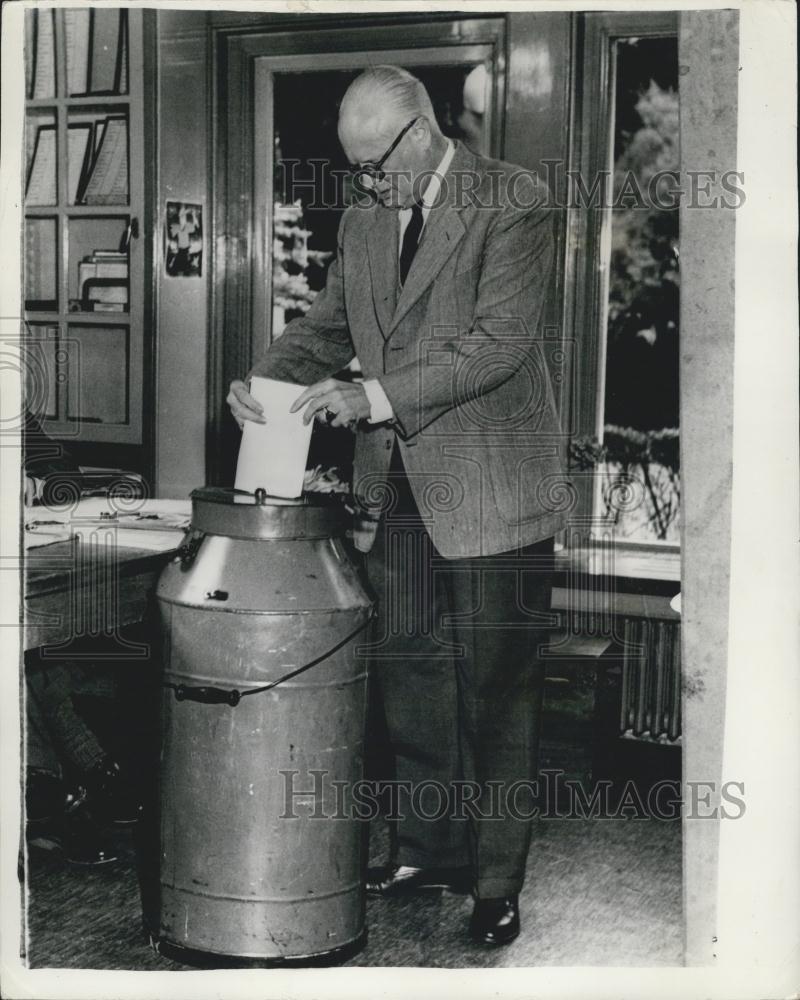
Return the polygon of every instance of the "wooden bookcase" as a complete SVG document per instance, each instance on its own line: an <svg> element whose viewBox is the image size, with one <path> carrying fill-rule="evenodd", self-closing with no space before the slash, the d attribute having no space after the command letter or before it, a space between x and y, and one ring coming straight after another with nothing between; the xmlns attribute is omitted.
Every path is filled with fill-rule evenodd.
<svg viewBox="0 0 800 1000"><path fill-rule="evenodd" d="M145 382L146 245L143 230L146 220L146 155L142 10L118 8L124 40L118 43L116 80L108 76L109 52L115 40L92 19L89 32L75 31L74 11L40 9L26 12L25 227L23 261L23 293L27 355L26 406L39 416L48 435L87 454L86 444L143 446L143 393ZM78 177L85 189L91 161L100 162L103 132L127 145L127 179L105 191L80 197ZM86 283L86 263L103 259L117 262L115 277ZM53 180L41 182L44 163L56 172ZM83 58L90 68L83 80L76 68ZM39 155L39 184L34 188L33 165ZM86 158L80 148L79 134L88 135ZM47 143L36 153L37 139L46 133ZM96 301L99 296L117 300L113 304ZM127 303L125 299L123 271L127 270ZM108 447L89 450L108 455Z"/></svg>

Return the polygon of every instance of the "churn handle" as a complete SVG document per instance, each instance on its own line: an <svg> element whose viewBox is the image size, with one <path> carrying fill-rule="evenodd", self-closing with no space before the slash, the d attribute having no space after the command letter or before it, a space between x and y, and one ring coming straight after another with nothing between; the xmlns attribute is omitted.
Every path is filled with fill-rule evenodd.
<svg viewBox="0 0 800 1000"><path fill-rule="evenodd" d="M291 671L266 685L243 691L203 686L196 687L165 682L164 687L174 690L176 701L189 700L207 704L227 704L234 708L243 697L265 692L309 669L331 656L350 641L364 629L375 616L375 611L373 607L366 618L361 622L351 632L322 654L302 666Z"/></svg>

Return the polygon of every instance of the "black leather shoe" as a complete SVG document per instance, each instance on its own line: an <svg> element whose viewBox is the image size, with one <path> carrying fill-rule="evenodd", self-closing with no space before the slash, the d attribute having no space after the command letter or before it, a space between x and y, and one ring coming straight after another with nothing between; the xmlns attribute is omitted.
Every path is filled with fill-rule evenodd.
<svg viewBox="0 0 800 1000"><path fill-rule="evenodd" d="M442 867L425 869L396 864L385 867L367 869L366 890L368 894L385 896L389 896L423 891L448 889L455 892L466 893L471 889L471 871L469 867Z"/></svg>
<svg viewBox="0 0 800 1000"><path fill-rule="evenodd" d="M508 944L517 937L520 931L520 922L517 895L503 898L477 899L475 905L469 927L470 936L474 942L489 945L501 945Z"/></svg>
<svg viewBox="0 0 800 1000"><path fill-rule="evenodd" d="M65 811L62 818L63 830L62 840L65 858L69 863L82 866L98 866L117 860L118 855L108 840L104 826L93 813L88 803L85 793L82 789L80 795L68 796Z"/></svg>
<svg viewBox="0 0 800 1000"><path fill-rule="evenodd" d="M88 773L86 783L94 810L105 819L119 825L127 825L137 822L141 814L141 805L132 784L122 772L119 765L111 756L108 755Z"/></svg>

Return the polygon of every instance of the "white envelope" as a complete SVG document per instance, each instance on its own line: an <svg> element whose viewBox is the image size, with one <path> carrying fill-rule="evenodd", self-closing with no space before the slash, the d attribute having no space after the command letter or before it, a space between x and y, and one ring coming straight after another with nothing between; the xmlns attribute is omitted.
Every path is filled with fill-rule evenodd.
<svg viewBox="0 0 800 1000"><path fill-rule="evenodd" d="M285 498L298 498L302 492L313 421L304 426L302 419L305 407L296 413L288 412L291 406L304 390L304 386L255 376L251 379L250 392L264 408L265 424L245 421L238 459L235 488L252 493L261 487L270 495Z"/></svg>

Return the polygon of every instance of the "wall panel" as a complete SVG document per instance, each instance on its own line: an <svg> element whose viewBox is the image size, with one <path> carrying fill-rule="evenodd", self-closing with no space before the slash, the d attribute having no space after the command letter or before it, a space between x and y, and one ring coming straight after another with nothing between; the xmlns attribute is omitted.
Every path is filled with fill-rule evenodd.
<svg viewBox="0 0 800 1000"><path fill-rule="evenodd" d="M208 278L212 260L210 223L208 141L208 106L209 96L205 12L159 10L158 15L159 88L158 93L158 177L156 207L155 255L157 307L157 372L156 492L158 496L176 498L187 496L191 489L205 483L205 443L208 323ZM201 202L204 206L204 237L203 272L201 277L165 277L164 270L163 223L166 200Z"/></svg>

